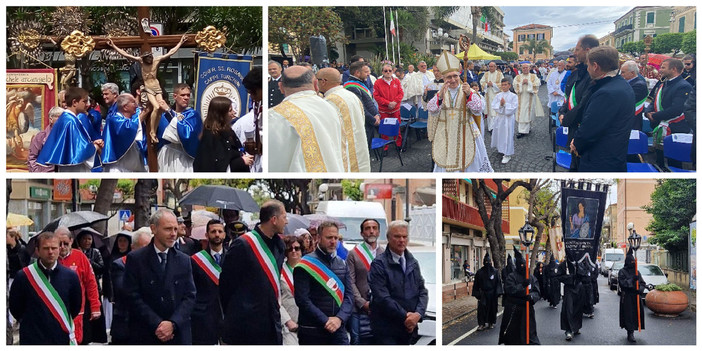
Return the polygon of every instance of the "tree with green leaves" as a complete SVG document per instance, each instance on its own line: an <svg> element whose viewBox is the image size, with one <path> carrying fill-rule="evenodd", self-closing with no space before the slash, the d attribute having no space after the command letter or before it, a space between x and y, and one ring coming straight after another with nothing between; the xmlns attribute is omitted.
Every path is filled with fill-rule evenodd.
<svg viewBox="0 0 702 351"><path fill-rule="evenodd" d="M664 33L658 35L654 38L652 48L655 53L664 54L673 53L673 56L680 52L682 46L682 42L684 34L682 33Z"/></svg>
<svg viewBox="0 0 702 351"><path fill-rule="evenodd" d="M646 212L653 216L646 229L652 233L652 237L648 239L649 243L659 245L672 252L686 251L690 230L689 226L696 213L696 179L667 179L659 180L655 190L651 195L651 203L643 207Z"/></svg>
<svg viewBox="0 0 702 351"><path fill-rule="evenodd" d="M542 53L546 53L551 52L552 48L548 41L546 40L537 41L536 39L532 39L527 41L527 43L522 47L530 53L528 54L533 54L533 61L536 61L536 55Z"/></svg>
<svg viewBox="0 0 702 351"><path fill-rule="evenodd" d="M269 7L269 44L282 50L283 43L289 45L294 57L299 57L305 54L310 48L310 36L324 36L327 41L327 45L331 46L338 42L347 42L344 32L342 20L337 13L333 11L331 7L299 6L301 7Z"/></svg>
<svg viewBox="0 0 702 351"><path fill-rule="evenodd" d="M534 241L535 242L534 249L531 253L530 262L530 267L535 267L537 256L541 248L539 245L544 235L546 236L546 256L551 250L549 243L549 234L548 229L555 225L560 216L560 190L554 190L551 179L539 179L534 184L533 188L528 192L524 192L524 198L529 205L527 216L527 220L531 226L537 229Z"/></svg>
<svg viewBox="0 0 702 351"><path fill-rule="evenodd" d="M509 51L505 52L497 52L496 54L501 57L502 60L507 61L514 61L518 60L519 55L515 52Z"/></svg>
<svg viewBox="0 0 702 351"><path fill-rule="evenodd" d="M471 6L472 22L472 31L471 44L478 44L477 35L478 25L481 21L482 18L489 23L490 22L494 21L495 14L494 13L494 8L491 6Z"/></svg>
<svg viewBox="0 0 702 351"><path fill-rule="evenodd" d="M363 194L361 191L360 186L363 180L357 179L352 180L348 179L342 179L341 184L342 188L345 199L350 199L356 201L363 201Z"/></svg>
<svg viewBox="0 0 702 351"><path fill-rule="evenodd" d="M684 33L683 38L681 44L681 50L686 54L691 54L696 52L696 30L686 33Z"/></svg>

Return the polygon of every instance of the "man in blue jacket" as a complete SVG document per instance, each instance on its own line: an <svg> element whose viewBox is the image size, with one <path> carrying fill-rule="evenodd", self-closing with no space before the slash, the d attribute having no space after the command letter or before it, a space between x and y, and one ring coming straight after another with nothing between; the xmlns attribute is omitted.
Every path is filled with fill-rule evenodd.
<svg viewBox="0 0 702 351"><path fill-rule="evenodd" d="M408 224L404 220L392 221L388 226L387 237L388 242L387 249L373 260L370 271L369 282L372 296L371 301L371 328L378 344L393 345L407 345L415 343L418 338L418 324L424 316L428 301L428 291L425 286L418 262L406 248L408 241Z"/></svg>
<svg viewBox="0 0 702 351"><path fill-rule="evenodd" d="M160 209L150 217L150 226L154 236L150 244L127 255L124 281L127 297L130 302L129 319L129 339L130 344L175 345L187 345L192 343L191 326L191 314L195 303L196 291L193 279L190 257L172 248L177 238L177 218L169 209Z"/></svg>
<svg viewBox="0 0 702 351"><path fill-rule="evenodd" d="M630 60L623 63L620 69L621 76L627 81L634 91L636 105L634 124L633 129L642 130L642 121L644 104L649 93L646 81L639 73L638 65L634 60Z"/></svg>
<svg viewBox="0 0 702 351"><path fill-rule="evenodd" d="M575 157L580 157L579 172L627 172L626 160L630 133L633 127L635 106L634 93L628 83L618 73L618 53L615 48L608 46L600 46L590 50L587 57L588 65L587 69L592 81L589 98L582 102L584 110L581 124L570 145L571 151Z"/></svg>
<svg viewBox="0 0 702 351"><path fill-rule="evenodd" d="M300 345L348 345L349 341L346 329L344 325L351 315L353 307L353 294L346 262L336 255L336 250L339 238L338 227L335 222L324 222L318 226L319 242L316 248L312 253L305 255L295 268L293 274L295 285L295 301L299 309L298 326L298 337Z"/></svg>

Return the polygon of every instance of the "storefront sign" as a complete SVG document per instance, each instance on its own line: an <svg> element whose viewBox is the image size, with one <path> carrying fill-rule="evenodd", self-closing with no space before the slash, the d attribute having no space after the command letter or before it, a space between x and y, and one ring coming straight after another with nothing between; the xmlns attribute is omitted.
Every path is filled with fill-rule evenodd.
<svg viewBox="0 0 702 351"><path fill-rule="evenodd" d="M51 190L49 189L37 187L30 187L30 198L35 199L43 199L47 200L51 198Z"/></svg>
<svg viewBox="0 0 702 351"><path fill-rule="evenodd" d="M54 200L59 201L68 201L72 200L72 189L71 184L72 180L68 179L55 179L54 182Z"/></svg>

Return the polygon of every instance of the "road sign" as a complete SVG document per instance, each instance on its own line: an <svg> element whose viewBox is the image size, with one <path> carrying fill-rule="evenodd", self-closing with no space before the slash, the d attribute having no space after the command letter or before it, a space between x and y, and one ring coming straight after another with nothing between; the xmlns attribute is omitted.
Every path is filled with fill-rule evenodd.
<svg viewBox="0 0 702 351"><path fill-rule="evenodd" d="M129 210L119 210L119 219L120 221L125 223L129 221L129 219L131 216L131 211Z"/></svg>

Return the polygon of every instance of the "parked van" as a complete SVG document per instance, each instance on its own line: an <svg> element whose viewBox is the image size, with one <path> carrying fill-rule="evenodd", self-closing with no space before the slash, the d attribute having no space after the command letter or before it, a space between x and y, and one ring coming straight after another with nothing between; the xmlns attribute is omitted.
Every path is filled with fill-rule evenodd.
<svg viewBox="0 0 702 351"><path fill-rule="evenodd" d="M601 274L607 276L614 262L619 262L619 261L623 262L625 259L625 254L624 250L617 248L609 248L611 249L606 249L602 255Z"/></svg>
<svg viewBox="0 0 702 351"><path fill-rule="evenodd" d="M339 231L343 238L344 242L348 244L361 242L363 239L360 233L360 226L363 221L368 218L376 219L380 224L379 228L380 234L378 240L382 241L386 241L387 221L385 210L381 203L376 202L354 201L320 201L316 209L315 213L323 214L337 218L347 227L345 229L341 227Z"/></svg>

